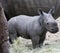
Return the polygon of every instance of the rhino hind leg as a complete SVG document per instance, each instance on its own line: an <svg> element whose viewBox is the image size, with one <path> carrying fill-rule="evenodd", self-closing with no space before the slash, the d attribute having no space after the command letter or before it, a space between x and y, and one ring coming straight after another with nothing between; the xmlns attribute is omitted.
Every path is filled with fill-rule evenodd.
<svg viewBox="0 0 60 53"><path fill-rule="evenodd" d="M15 32L13 33L9 33L9 42L12 44L13 43L16 38L17 40L17 33Z"/></svg>

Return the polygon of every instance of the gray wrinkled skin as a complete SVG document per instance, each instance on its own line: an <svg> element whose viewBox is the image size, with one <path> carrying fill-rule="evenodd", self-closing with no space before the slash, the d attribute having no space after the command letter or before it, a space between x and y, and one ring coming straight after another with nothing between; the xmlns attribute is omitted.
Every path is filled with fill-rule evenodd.
<svg viewBox="0 0 60 53"><path fill-rule="evenodd" d="M41 47L42 46L45 39L46 33L48 31L52 33L54 33L58 32L58 28L57 24L55 20L49 11L49 13L46 13L40 10L39 14L41 15L30 17L32 16L21 15L11 18L8 22L8 26L9 32L10 42L13 43L13 40L20 36L27 39L31 39L33 46L33 48ZM17 36L17 34L18 34L18 35Z"/></svg>
<svg viewBox="0 0 60 53"><path fill-rule="evenodd" d="M30 16L38 15L37 10L39 8L41 8L43 11L48 12L51 7L54 6L55 6L55 13L53 15L56 20L60 15L60 0L0 0L0 3L2 3L2 5L5 11L6 16L8 20L12 17L18 15L23 15L21 14L28 15L32 15Z"/></svg>

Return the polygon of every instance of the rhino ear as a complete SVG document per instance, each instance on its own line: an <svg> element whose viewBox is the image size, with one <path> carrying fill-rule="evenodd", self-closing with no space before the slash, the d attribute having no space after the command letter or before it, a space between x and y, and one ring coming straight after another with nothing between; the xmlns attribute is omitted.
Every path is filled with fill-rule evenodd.
<svg viewBox="0 0 60 53"><path fill-rule="evenodd" d="M39 15L43 15L43 11L40 9L38 9L38 13Z"/></svg>
<svg viewBox="0 0 60 53"><path fill-rule="evenodd" d="M53 6L48 13L53 14L55 13L55 7Z"/></svg>

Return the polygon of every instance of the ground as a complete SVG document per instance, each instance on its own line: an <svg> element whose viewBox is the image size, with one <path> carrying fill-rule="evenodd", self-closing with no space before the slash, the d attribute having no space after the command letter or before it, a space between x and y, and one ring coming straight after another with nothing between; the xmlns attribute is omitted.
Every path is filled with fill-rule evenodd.
<svg viewBox="0 0 60 53"><path fill-rule="evenodd" d="M44 44L42 48L39 48L33 49L32 45L31 40L28 40L20 37L16 40L13 42L15 43L11 45L10 50L11 53L60 53L60 17L55 21L57 21L59 29L59 32L58 32L54 34L47 32L45 42L44 40Z"/></svg>

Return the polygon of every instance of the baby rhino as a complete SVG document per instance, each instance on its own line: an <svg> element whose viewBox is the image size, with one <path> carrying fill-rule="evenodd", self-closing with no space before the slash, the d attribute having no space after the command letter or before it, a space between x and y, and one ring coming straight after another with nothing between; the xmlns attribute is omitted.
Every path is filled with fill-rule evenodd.
<svg viewBox="0 0 60 53"><path fill-rule="evenodd" d="M33 46L33 48L41 47L42 46L46 36L46 32L48 31L52 33L54 33L58 32L58 26L53 16L52 15L52 14L54 10L53 8L51 9L50 10L48 13L41 11L43 10L38 11L39 15L37 16L31 16L21 15L11 18L8 22L9 38L11 44L12 42L13 44L13 40L20 36L27 39L31 39Z"/></svg>

